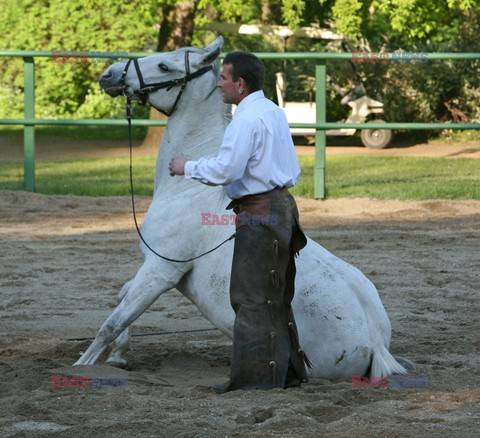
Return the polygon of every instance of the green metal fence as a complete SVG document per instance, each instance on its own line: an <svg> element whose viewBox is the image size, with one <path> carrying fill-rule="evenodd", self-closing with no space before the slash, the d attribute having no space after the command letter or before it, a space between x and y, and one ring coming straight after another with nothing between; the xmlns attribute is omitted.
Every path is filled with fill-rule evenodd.
<svg viewBox="0 0 480 438"><path fill-rule="evenodd" d="M290 128L316 128L315 139L314 198L325 198L325 167L326 129L352 128L359 129L374 129L431 130L454 129L458 130L471 129L480 130L480 123L363 123L359 124L351 123L326 122L326 60L352 60L352 53L298 52L288 53L255 53L259 58L267 60L303 60L308 59L316 62L316 123L312 124L302 123L291 123ZM24 185L26 191L35 191L35 125L82 125L127 126L126 120L110 119L35 119L35 70L34 57L52 57L52 51L0 51L0 57L21 57L24 61L24 119L0 119L0 124L7 125L24 125ZM480 53L428 53L428 61L443 60L471 60L480 59ZM166 126L166 120L132 120L132 126ZM136 52L127 54L129 58L138 58L152 55L153 53ZM119 55L102 53L102 58L115 58ZM384 60L392 60L392 54L388 53Z"/></svg>

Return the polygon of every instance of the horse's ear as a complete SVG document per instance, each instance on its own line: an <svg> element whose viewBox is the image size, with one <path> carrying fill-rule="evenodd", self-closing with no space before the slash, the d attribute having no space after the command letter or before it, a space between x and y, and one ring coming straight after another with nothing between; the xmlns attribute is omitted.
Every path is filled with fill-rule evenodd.
<svg viewBox="0 0 480 438"><path fill-rule="evenodd" d="M220 55L222 46L224 41L222 36L220 36L216 39L209 45L205 48L206 52L202 57L200 64L207 65L208 65L214 62L218 57Z"/></svg>
<svg viewBox="0 0 480 438"><path fill-rule="evenodd" d="M218 48L222 48L224 41L223 37L221 36L219 36L211 43L205 48L205 50L210 52L215 50Z"/></svg>

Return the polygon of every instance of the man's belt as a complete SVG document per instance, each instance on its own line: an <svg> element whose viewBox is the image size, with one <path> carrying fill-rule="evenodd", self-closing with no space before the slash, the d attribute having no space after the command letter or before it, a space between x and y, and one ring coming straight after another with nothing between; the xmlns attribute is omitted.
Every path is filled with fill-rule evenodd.
<svg viewBox="0 0 480 438"><path fill-rule="evenodd" d="M226 209L234 209L234 212L238 207L238 206L252 199L266 199L271 197L289 193L287 187L277 187L269 191L261 193L249 195L233 200L227 205Z"/></svg>

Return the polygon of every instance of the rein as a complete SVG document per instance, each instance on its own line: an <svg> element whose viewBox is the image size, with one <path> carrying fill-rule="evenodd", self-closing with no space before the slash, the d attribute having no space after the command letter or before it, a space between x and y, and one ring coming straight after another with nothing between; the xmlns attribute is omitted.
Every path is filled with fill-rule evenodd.
<svg viewBox="0 0 480 438"><path fill-rule="evenodd" d="M128 69L132 59L129 59L121 76L121 82L123 93L127 100L126 107L126 116L128 123L128 130L130 157L130 184L131 192L132 210L135 226L140 239L151 252L160 258L170 262L183 263L192 261L204 256L214 251L235 237L235 233L215 247L199 255L186 260L179 260L166 257L155 251L146 241L141 233L140 228L137 221L135 204L133 180L133 154L131 126L131 98L126 95L126 85L125 80ZM185 53L185 64L186 74L183 78L152 84L145 84L138 63L138 59L133 60L140 84L140 90L135 93L142 104L146 103L148 94L159 89L166 88L168 92L175 86L181 86L180 90L173 106L168 113L160 111L168 116L172 114L188 82L212 69L210 65L190 74L188 52ZM208 97L213 93L211 92Z"/></svg>

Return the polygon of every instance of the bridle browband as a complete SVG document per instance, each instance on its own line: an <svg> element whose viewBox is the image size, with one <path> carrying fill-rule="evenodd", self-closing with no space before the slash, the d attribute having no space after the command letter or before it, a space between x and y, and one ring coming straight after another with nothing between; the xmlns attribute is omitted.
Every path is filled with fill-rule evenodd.
<svg viewBox="0 0 480 438"><path fill-rule="evenodd" d="M169 91L176 86L181 86L173 106L168 113L162 110L159 110L168 117L172 114L184 91L188 82L197 77L202 75L210 70L214 70L212 66L206 66L193 73L190 73L189 56L189 52L185 51L185 76L179 79L175 79L158 83L149 84L145 84L137 59L133 59L133 61L140 84L140 89L133 94L138 98L140 104L145 104L148 98L148 94L154 91L165 88ZM132 98L127 95L126 90L127 86L125 80L132 59L129 59L122 73L120 83L122 87L122 91L127 100L126 109L126 116L128 124L128 128L130 155L130 180L131 194L132 210L135 226L140 239L151 252L160 258L167 261L179 263L184 263L192 261L204 256L214 251L235 237L236 232L215 247L197 256L184 260L179 260L163 256L153 249L146 241L141 233L137 220L136 215L133 181L132 150L131 119L131 102ZM216 89L216 85L211 92L207 95L208 99Z"/></svg>
<svg viewBox="0 0 480 438"><path fill-rule="evenodd" d="M138 59L129 59L123 71L120 79L120 83L122 87L122 91L127 100L132 99L126 95L126 90L128 86L125 81L130 64L133 62L140 85L139 90L134 92L134 94L142 105L146 103L149 93L166 88L166 91L170 91L174 86L181 86L173 106L168 112L160 109L158 110L167 116L171 115L175 109L188 83L195 78L204 74L213 69L211 65L202 68L192 73L190 72L189 51L185 51L185 76L181 78L156 83L148 84L145 83L138 63Z"/></svg>

